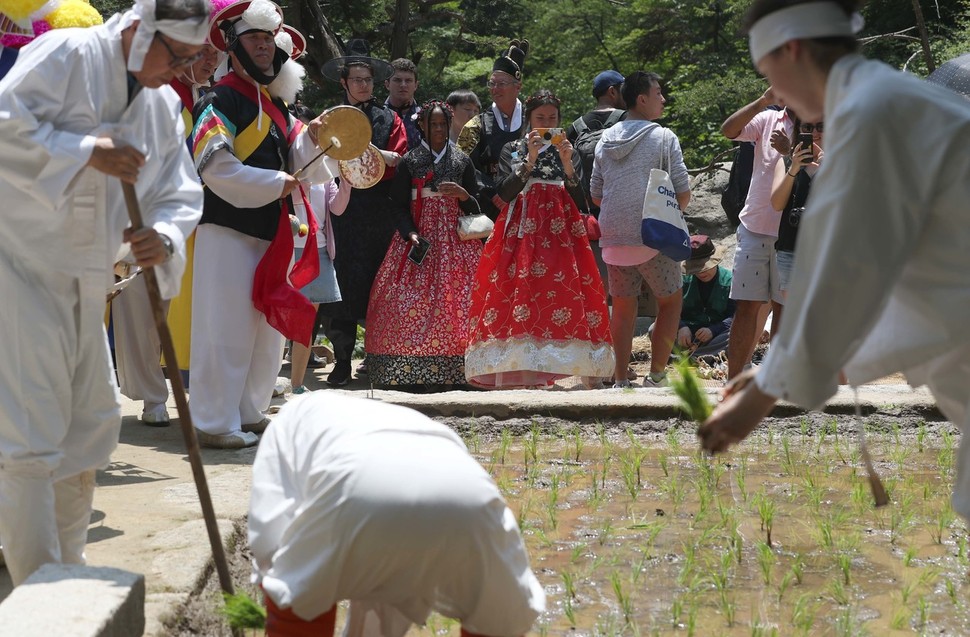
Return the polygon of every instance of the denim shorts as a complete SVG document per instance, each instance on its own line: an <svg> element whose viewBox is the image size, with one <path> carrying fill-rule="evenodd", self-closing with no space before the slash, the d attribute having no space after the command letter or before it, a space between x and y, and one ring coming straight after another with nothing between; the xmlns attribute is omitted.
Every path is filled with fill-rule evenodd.
<svg viewBox="0 0 970 637"><path fill-rule="evenodd" d="M776 253L776 260L779 277L779 283L781 291L787 291L790 283L795 255L793 251L784 251L778 250Z"/></svg>

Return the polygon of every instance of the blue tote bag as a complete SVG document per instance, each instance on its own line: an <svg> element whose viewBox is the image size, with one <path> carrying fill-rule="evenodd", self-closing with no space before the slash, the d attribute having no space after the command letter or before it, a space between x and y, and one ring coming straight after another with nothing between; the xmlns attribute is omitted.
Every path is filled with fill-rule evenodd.
<svg viewBox="0 0 970 637"><path fill-rule="evenodd" d="M676 196L668 171L670 167L670 149L667 139L667 130L663 129L661 160L660 168L651 169L643 204L641 227L641 237L643 244L656 250L676 261L684 261L691 256L690 235Z"/></svg>

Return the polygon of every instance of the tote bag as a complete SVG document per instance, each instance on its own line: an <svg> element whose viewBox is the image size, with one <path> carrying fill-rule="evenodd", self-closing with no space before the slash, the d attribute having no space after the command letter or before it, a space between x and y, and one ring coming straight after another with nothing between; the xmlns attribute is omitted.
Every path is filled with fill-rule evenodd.
<svg viewBox="0 0 970 637"><path fill-rule="evenodd" d="M677 199L668 171L670 167L670 153L667 141L667 130L663 129L661 160L660 169L651 169L643 204L641 227L641 237L643 244L656 250L676 261L683 261L689 258L691 253L689 232Z"/></svg>

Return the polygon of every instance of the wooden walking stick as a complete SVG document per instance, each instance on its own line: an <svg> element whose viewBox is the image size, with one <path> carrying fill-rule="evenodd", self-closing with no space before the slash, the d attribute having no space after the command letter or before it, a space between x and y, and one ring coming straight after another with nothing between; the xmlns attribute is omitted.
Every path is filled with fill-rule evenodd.
<svg viewBox="0 0 970 637"><path fill-rule="evenodd" d="M184 387L176 358L176 353L165 313L156 275L154 268L145 268L144 276L155 324L160 338L163 358L168 369L183 436L194 478L221 588L226 594L234 594L234 590L204 471L198 442L189 410ZM133 230L142 229L144 225L134 186L128 183L122 182L124 196Z"/></svg>

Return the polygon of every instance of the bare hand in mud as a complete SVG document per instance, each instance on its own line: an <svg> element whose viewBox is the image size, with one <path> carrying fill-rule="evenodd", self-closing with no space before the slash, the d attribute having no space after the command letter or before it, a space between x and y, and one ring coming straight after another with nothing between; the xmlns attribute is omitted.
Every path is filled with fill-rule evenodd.
<svg viewBox="0 0 970 637"><path fill-rule="evenodd" d="M747 370L728 383L722 393L722 400L712 414L698 430L702 448L711 453L719 453L725 451L731 446L744 440L771 411L776 401L775 398L762 392L754 381L755 370Z"/></svg>

